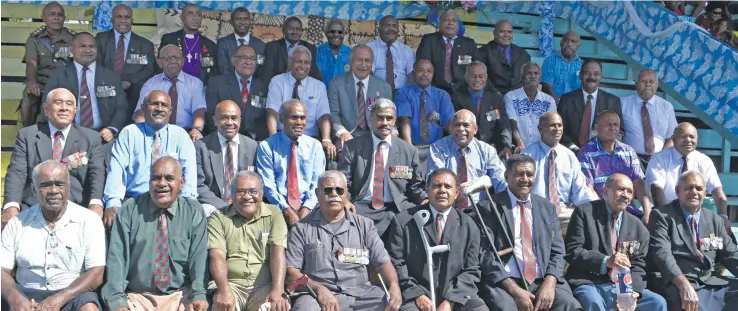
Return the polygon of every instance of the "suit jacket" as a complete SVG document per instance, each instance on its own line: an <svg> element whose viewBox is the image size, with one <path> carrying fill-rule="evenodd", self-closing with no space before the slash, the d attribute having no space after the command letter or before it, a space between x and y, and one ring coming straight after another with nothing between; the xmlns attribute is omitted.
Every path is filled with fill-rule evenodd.
<svg viewBox="0 0 738 311"><path fill-rule="evenodd" d="M332 125L332 133L334 137L339 129L344 129L350 132L357 127L359 118L357 95L357 86L354 82L354 77L352 72L348 72L332 79L328 88L328 97L331 113L330 117ZM372 75L369 75L368 87L365 86L365 92L364 96L367 107L374 100L381 98L392 99L392 89L386 82ZM367 118L369 112L367 111Z"/></svg>
<svg viewBox="0 0 738 311"><path fill-rule="evenodd" d="M584 115L584 110L586 103L584 97L582 88L577 89L561 96L557 109L559 113L564 121L564 134L562 138L561 144L568 147L574 145L581 147L579 140L580 130ZM595 105L595 116L592 120L592 129L594 129L595 119L598 114L606 110L616 112L621 120L620 129L620 136L617 140L621 140L625 133L622 112L622 108L620 98L599 88Z"/></svg>
<svg viewBox="0 0 738 311"><path fill-rule="evenodd" d="M274 41L268 42L265 47L265 56L266 58L263 66L261 69L261 79L269 83L274 76L284 73L288 71L288 59L286 38L285 38ZM311 55L311 67L309 75L317 80L322 81L322 75L317 63L317 50L315 46L301 39L298 44L309 48Z"/></svg>
<svg viewBox="0 0 738 311"><path fill-rule="evenodd" d="M417 60L424 59L430 60L434 67L434 75L432 81L432 85L447 91L449 94L453 94L458 85L465 81L466 68L472 61L479 60L476 42L472 39L464 36L460 36L454 39L451 55L451 64L452 84L447 83L444 78L445 58L445 48L446 44L443 35L439 32L424 34L417 50ZM460 64L462 59L467 56L472 59L466 63Z"/></svg>
<svg viewBox="0 0 738 311"><path fill-rule="evenodd" d="M420 176L418 151L415 147L394 136L392 136L392 145L389 150L387 168L391 170L398 166L405 166L412 169L412 177L408 179L398 178L390 178L389 187L394 202L400 212L419 204L428 197L425 191L425 176ZM339 156L338 170L342 172L346 177L348 185L348 196L351 202L361 201L365 197L368 190L369 178L372 174L372 166L374 159L373 135L363 135L357 138L347 141Z"/></svg>
<svg viewBox="0 0 738 311"><path fill-rule="evenodd" d="M724 226L722 218L707 208L701 208L699 215L698 238L703 239L712 235L723 239L723 250L703 251L704 259L700 259L698 248L691 235L691 230L678 200L674 200L670 203L653 210L648 227L651 234L649 259L660 272L664 284L671 283L675 277L682 274L693 283L698 283L702 285L724 286L729 283L724 279L719 278L717 273L713 273L717 264L721 264L736 276L738 272L738 249Z"/></svg>
<svg viewBox="0 0 738 311"><path fill-rule="evenodd" d="M15 145L5 177L4 202L18 202L23 210L39 202L33 192L32 172L35 166L52 158L52 137L48 123L42 122L23 128L18 132ZM87 152L88 163L69 170L71 183L70 192L68 200L85 207L89 205L91 199L102 199L105 176L104 162L100 134L95 131L73 123L66 139L62 156L64 158L79 152Z"/></svg>
<svg viewBox="0 0 738 311"><path fill-rule="evenodd" d="M206 68L201 65L199 78L206 87L210 78L219 74L217 54L217 46L213 41L201 34L199 37L200 38L199 43L202 56L200 57L212 57L214 64L212 67ZM186 57L184 38L184 31L181 29L177 31L163 35L161 39L160 48L170 44L178 46L183 50L183 54ZM159 68L158 73L162 72L161 68ZM203 50L206 49L207 53Z"/></svg>
<svg viewBox="0 0 738 311"><path fill-rule="evenodd" d="M97 97L98 111L103 128L109 127L113 127L120 131L128 124L130 113L120 78L119 74L96 63L94 89L89 90L91 96L96 96L96 88L104 86L113 87L115 91L115 96ZM76 99L79 99L79 87L77 71L74 62L71 62L65 66L56 69L52 74L44 90L43 100L45 103L47 94L52 90L58 88L65 88L74 94Z"/></svg>
<svg viewBox="0 0 738 311"><path fill-rule="evenodd" d="M476 284L480 279L480 235L478 227L472 219L455 208L451 208L446 220L442 235L441 243L450 245L450 251L433 255L433 269L437 301L448 300L464 305L469 299L478 297ZM403 299L407 301L423 295L430 297L429 270L421 234L412 215L421 210L426 210L431 216L424 226L423 230L430 246L438 245L435 236L436 228L429 203L400 212L394 219L390 227L389 245L388 250L393 264L396 268Z"/></svg>
<svg viewBox="0 0 738 311"><path fill-rule="evenodd" d="M239 44L236 39L235 34L232 33L217 40L217 61L219 72L224 73L235 71L231 59L239 46ZM253 47L257 55L263 57L264 55L266 44L261 40L250 33L249 43L247 45Z"/></svg>
<svg viewBox="0 0 738 311"><path fill-rule="evenodd" d="M217 132L214 132L195 142L197 166L198 201L202 204L209 204L221 210L228 205L222 198L222 191L224 183L224 167L222 149ZM248 137L238 134L239 142L237 155L238 159L238 171L249 170L255 170L255 165L256 151L258 144L253 140Z"/></svg>
<svg viewBox="0 0 738 311"><path fill-rule="evenodd" d="M572 287L577 287L581 285L611 283L608 275L610 268L606 274L599 274L604 257L613 255L610 238L612 217L608 211L604 200L597 200L575 207L569 223L565 241L566 245L566 259L569 264L566 274L566 278ZM632 242L636 241L641 244L638 250L629 255L633 288L637 292L642 293L646 286L645 275L646 259L650 237L647 228L638 218L624 210L622 214L618 242Z"/></svg>
<svg viewBox="0 0 738 311"><path fill-rule="evenodd" d="M506 147L512 148L512 137L510 121L507 115L503 96L492 86L488 84L484 91L478 112L471 95L468 90L468 86L464 81L459 87L452 97L452 102L456 111L466 109L474 112L477 118L478 129L476 138L489 144L495 147L499 152Z"/></svg>
<svg viewBox="0 0 738 311"><path fill-rule="evenodd" d="M487 67L488 79L503 96L510 91L522 87L522 66L526 63L531 61L530 55L522 48L514 44L510 45L512 56L512 65L508 64L502 52L500 52L499 47L494 41L490 41L489 43L479 48L479 58Z"/></svg>
<svg viewBox="0 0 738 311"><path fill-rule="evenodd" d="M241 113L242 121L240 129L240 133L248 136L257 141L261 141L267 138L268 134L266 126L266 108L268 88L268 83L256 76L252 76L248 104L244 107L240 91L240 81L238 80L234 71L229 71L217 76L213 77L211 85L206 88L206 100L207 104L206 119L206 131L213 134L216 131L213 117L217 104L225 100L231 100L238 104L241 108Z"/></svg>

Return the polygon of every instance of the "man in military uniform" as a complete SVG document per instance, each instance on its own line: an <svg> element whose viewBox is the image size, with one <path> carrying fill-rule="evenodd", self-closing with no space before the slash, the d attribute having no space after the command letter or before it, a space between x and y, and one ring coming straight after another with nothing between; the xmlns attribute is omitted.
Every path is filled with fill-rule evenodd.
<svg viewBox="0 0 738 311"><path fill-rule="evenodd" d="M54 69L65 65L73 59L70 47L75 32L64 27L65 15L63 7L58 2L50 2L43 7L42 16L45 25L32 32L25 44L25 55L22 62L26 64L26 86L23 93L19 108L21 112L21 120L24 128L35 124L41 101L42 92L49 77Z"/></svg>

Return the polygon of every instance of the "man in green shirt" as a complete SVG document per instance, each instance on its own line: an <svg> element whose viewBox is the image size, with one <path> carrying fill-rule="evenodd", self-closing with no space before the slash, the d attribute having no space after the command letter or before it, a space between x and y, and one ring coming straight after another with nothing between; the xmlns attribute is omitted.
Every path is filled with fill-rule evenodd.
<svg viewBox="0 0 738 311"><path fill-rule="evenodd" d="M149 193L125 201L115 217L110 236L106 271L107 281L101 290L101 297L109 309L114 311L135 310L141 311L168 310L183 310L206 311L208 306L206 299L207 239L206 231L207 221L202 208L197 200L180 196L180 191L184 184L181 166L177 160L169 156L157 159L151 169L150 188Z"/></svg>
<svg viewBox="0 0 738 311"><path fill-rule="evenodd" d="M213 311L227 311L240 310L257 311L262 304L271 306L269 310L288 311L290 307L284 291L284 282L286 270L285 250L286 246L287 226L280 210L276 205L262 203L263 189L261 178L255 172L241 171L234 176L234 187L235 198L224 214L214 213L208 221L208 241L211 275L213 280L209 284L209 289L217 289L213 298Z"/></svg>

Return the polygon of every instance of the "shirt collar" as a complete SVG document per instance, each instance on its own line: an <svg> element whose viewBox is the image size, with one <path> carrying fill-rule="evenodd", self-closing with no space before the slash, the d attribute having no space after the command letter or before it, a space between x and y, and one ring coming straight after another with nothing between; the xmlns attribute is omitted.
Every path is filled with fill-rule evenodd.
<svg viewBox="0 0 738 311"><path fill-rule="evenodd" d="M60 228L64 226L69 223L79 223L85 219L74 210L78 208L80 209L84 208L80 206L71 201L67 201L67 207L64 213L60 219L55 223L55 228ZM46 220L45 220L41 211L40 202L31 207L33 213L32 218L32 222L38 223L42 226L47 226Z"/></svg>
<svg viewBox="0 0 738 311"><path fill-rule="evenodd" d="M694 214L690 214L685 208L681 207L681 203L680 206L684 214L685 218L685 219L689 219L689 216L692 216L695 220L698 224L699 223L701 208L701 206L697 208L697 209Z"/></svg>
<svg viewBox="0 0 738 311"><path fill-rule="evenodd" d="M594 100L596 101L598 94L599 88L597 89L592 93L588 93L582 88L583 95L586 103L586 98L587 100L588 95L592 95L593 99Z"/></svg>
<svg viewBox="0 0 738 311"><path fill-rule="evenodd" d="M123 34L119 33L116 29L113 30L115 35L116 40L120 40L118 39L120 35L123 35L126 41L130 42L131 32L133 31L128 31L127 33Z"/></svg>
<svg viewBox="0 0 738 311"><path fill-rule="evenodd" d="M673 157L680 161L683 156L674 146L667 148L668 151L669 149L673 156ZM691 156L697 152L697 150L695 150L686 155L687 160L691 159Z"/></svg>
<svg viewBox="0 0 738 311"><path fill-rule="evenodd" d="M613 213L612 209L611 208L608 204L605 204L606 209L607 211L608 219L610 218ZM622 211L617 213L617 219L620 219L622 215L623 212Z"/></svg>
<svg viewBox="0 0 738 311"><path fill-rule="evenodd" d="M645 101L652 105L655 101L656 94L649 99ZM642 103L644 100L636 93L635 95L638 102L638 103Z"/></svg>
<svg viewBox="0 0 738 311"><path fill-rule="evenodd" d="M354 85L357 85L359 81L361 81L363 83L365 91L365 93L367 93L366 90L368 87L369 75L366 75L368 76L361 80L360 80L352 73L352 74L354 81Z"/></svg>
<svg viewBox="0 0 738 311"><path fill-rule="evenodd" d="M481 90L478 95L471 89L469 87L468 91L470 95L473 99L475 99L479 97L483 97L484 91L484 89Z"/></svg>
<svg viewBox="0 0 738 311"><path fill-rule="evenodd" d="M291 71L289 71L285 73L287 75L289 83L291 84L295 84L297 81L297 79L293 76ZM300 80L302 86L307 88L307 84L309 80L310 76L306 76L303 80Z"/></svg>
<svg viewBox="0 0 738 311"><path fill-rule="evenodd" d="M248 32L246 36L242 37L238 36L234 31L235 40L236 38L236 43L240 43L239 40L240 39L244 39L246 45L248 45L250 41L250 32Z"/></svg>
<svg viewBox="0 0 738 311"><path fill-rule="evenodd" d="M392 145L392 135L388 135L386 138L381 140L372 132L373 148L376 148L380 142L381 141L385 141L390 148Z"/></svg>
<svg viewBox="0 0 738 311"><path fill-rule="evenodd" d="M216 132L220 143L220 146L224 146L226 144L227 138L224 137L220 132ZM238 135L232 139L236 147L240 146L239 145L239 139Z"/></svg>
<svg viewBox="0 0 738 311"><path fill-rule="evenodd" d="M458 37L459 36L455 36L450 39L442 35L443 40L444 38L444 43L450 42L449 41L449 40L453 43Z"/></svg>
<svg viewBox="0 0 738 311"><path fill-rule="evenodd" d="M239 84L240 86L241 82L241 78L242 79L241 75L239 75L237 71L234 71L237 81ZM253 73L247 80L247 85L250 85L251 82L253 77Z"/></svg>
<svg viewBox="0 0 738 311"><path fill-rule="evenodd" d="M277 133L281 136L279 137L285 142L290 143L293 141L289 136L288 137L284 131L280 131ZM298 136L297 140L298 145L303 143L305 138L305 134Z"/></svg>
<svg viewBox="0 0 738 311"><path fill-rule="evenodd" d="M93 74L94 76L96 67L96 62L94 61L86 67L88 67L88 69L89 73ZM83 67L82 65L75 61L74 62L74 63L76 70L79 75L81 75Z"/></svg>
<svg viewBox="0 0 738 311"><path fill-rule="evenodd" d="M433 205L429 203L430 208L432 213L433 219L433 221L435 221L436 215L440 214L443 215L443 219L446 220L448 220L448 216L450 212L453 207L450 208L443 212L438 211Z"/></svg>
<svg viewBox="0 0 738 311"><path fill-rule="evenodd" d="M178 209L179 203L180 200L184 200L185 199L178 196L172 204L167 210L166 208L166 212L172 216L176 216L176 213ZM152 214L156 214L159 212L160 208L155 205L152 198L151 198L149 193L144 194L150 202L150 213Z"/></svg>
<svg viewBox="0 0 738 311"><path fill-rule="evenodd" d="M143 129L145 134L153 136L155 132L159 131L163 131L166 132L166 131L168 128L168 124L166 124L162 127L158 129L159 130L153 128L152 126L145 122L143 122L144 129Z"/></svg>
<svg viewBox="0 0 738 311"><path fill-rule="evenodd" d="M51 137L53 138L53 137L57 131L61 131L62 133L63 139L65 139L66 140L71 129L71 124L66 127L67 128L61 129L57 129L53 124L49 122L49 128Z"/></svg>
<svg viewBox="0 0 738 311"><path fill-rule="evenodd" d="M180 82L184 82L185 77L183 69L182 71L181 69L177 76L178 81ZM167 73L162 72L161 75L161 79L164 81L168 81L171 79L165 74Z"/></svg>
<svg viewBox="0 0 738 311"><path fill-rule="evenodd" d="M551 147L541 140L540 140L536 143L538 143L541 149L544 153L544 154L548 155L551 150L554 149L554 150L559 146L562 144L558 143L555 147Z"/></svg>
<svg viewBox="0 0 738 311"><path fill-rule="evenodd" d="M571 61L567 61L563 54L559 52L559 53L555 55L557 56L562 60L568 63L570 63L579 60L580 58L578 54L579 53L574 53L576 54L572 57Z"/></svg>
<svg viewBox="0 0 738 311"><path fill-rule="evenodd" d="M531 195L529 194L527 198L524 200L520 200L517 196L516 198L515 194L510 191L509 186L506 190L511 201L512 207L517 206L517 201L523 201L527 204L525 205L530 205L531 201Z"/></svg>
<svg viewBox="0 0 738 311"><path fill-rule="evenodd" d="M273 214L266 204L262 202L259 202L259 207L253 217L247 220L250 222L257 220L263 217L272 216ZM240 217L246 220L246 218L237 213L236 209L231 205L229 205L225 215L229 218Z"/></svg>

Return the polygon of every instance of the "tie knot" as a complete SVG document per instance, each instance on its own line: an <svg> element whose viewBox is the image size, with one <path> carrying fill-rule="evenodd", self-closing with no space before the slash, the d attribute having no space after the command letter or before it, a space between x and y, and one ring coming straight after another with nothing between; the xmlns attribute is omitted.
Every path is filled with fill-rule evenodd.
<svg viewBox="0 0 738 311"><path fill-rule="evenodd" d="M462 147L458 149L458 151L461 156L465 156L466 152L466 147Z"/></svg>
<svg viewBox="0 0 738 311"><path fill-rule="evenodd" d="M520 208L525 208L526 204L526 202L524 201L519 200L518 199L517 204Z"/></svg>
<svg viewBox="0 0 738 311"><path fill-rule="evenodd" d="M289 46L290 50L291 49L296 45L293 43L291 43Z"/></svg>
<svg viewBox="0 0 738 311"><path fill-rule="evenodd" d="M84 72L90 69L89 68L88 66L87 66L83 66L82 71Z"/></svg>
<svg viewBox="0 0 738 311"><path fill-rule="evenodd" d="M436 216L436 221L442 221L443 219L443 214L439 213Z"/></svg>
<svg viewBox="0 0 738 311"><path fill-rule="evenodd" d="M240 79L240 83L244 86L248 85L249 81L249 80L242 78Z"/></svg>
<svg viewBox="0 0 738 311"><path fill-rule="evenodd" d="M178 82L178 78L176 77L172 78L171 77L170 81L172 84L176 84Z"/></svg>
<svg viewBox="0 0 738 311"><path fill-rule="evenodd" d="M241 45L245 44L245 39L241 38L238 39L238 40Z"/></svg>
<svg viewBox="0 0 738 311"><path fill-rule="evenodd" d="M686 156L682 156L681 158L683 162L686 162L687 161L687 157Z"/></svg>
<svg viewBox="0 0 738 311"><path fill-rule="evenodd" d="M551 149L549 156L553 158L557 157L556 156L556 151L553 149Z"/></svg>
<svg viewBox="0 0 738 311"><path fill-rule="evenodd" d="M592 100L593 98L592 94L588 94L587 98L588 100Z"/></svg>
<svg viewBox="0 0 738 311"><path fill-rule="evenodd" d="M643 107L646 107L648 103L649 102L644 100L642 103Z"/></svg>
<svg viewBox="0 0 738 311"><path fill-rule="evenodd" d="M301 85L301 81L300 80L296 80L295 85L296 87Z"/></svg>
<svg viewBox="0 0 738 311"><path fill-rule="evenodd" d="M387 143L384 141L380 141L377 146L378 149L380 149L384 147Z"/></svg>
<svg viewBox="0 0 738 311"><path fill-rule="evenodd" d="M358 81L357 84L359 87L363 87L364 85L362 81Z"/></svg>
<svg viewBox="0 0 738 311"><path fill-rule="evenodd" d="M59 139L62 137L63 133L61 131L57 131L56 133L55 131L54 138Z"/></svg>
<svg viewBox="0 0 738 311"><path fill-rule="evenodd" d="M226 142L226 143L229 147L233 147L235 145L235 141L232 139L228 139Z"/></svg>

